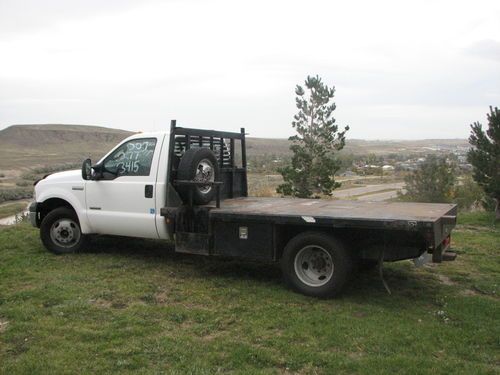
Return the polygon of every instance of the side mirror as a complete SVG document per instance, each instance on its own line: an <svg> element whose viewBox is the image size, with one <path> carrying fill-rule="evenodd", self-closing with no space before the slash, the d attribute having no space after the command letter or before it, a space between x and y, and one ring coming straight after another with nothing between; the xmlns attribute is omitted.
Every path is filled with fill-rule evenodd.
<svg viewBox="0 0 500 375"><path fill-rule="evenodd" d="M87 158L89 159L84 160L83 164L82 165L82 178L85 180L90 180L92 176L92 170L91 163L91 159Z"/></svg>
<svg viewBox="0 0 500 375"><path fill-rule="evenodd" d="M103 171L104 173L104 169L103 164L99 163L96 164L92 166L91 165L92 171L91 179L94 180L99 180L104 178Z"/></svg>

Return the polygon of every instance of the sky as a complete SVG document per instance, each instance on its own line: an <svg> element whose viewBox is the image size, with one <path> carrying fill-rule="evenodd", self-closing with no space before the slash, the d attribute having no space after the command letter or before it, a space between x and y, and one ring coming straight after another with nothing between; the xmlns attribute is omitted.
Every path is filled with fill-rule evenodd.
<svg viewBox="0 0 500 375"><path fill-rule="evenodd" d="M242 126L254 137L287 137L293 134L291 122L296 111L294 89L309 75L319 75L325 83L336 88L334 116L340 126L350 125L348 138L385 139L467 138L473 121L485 122L489 106L500 106L500 1L447 1L367 1L177 0L164 1L146 0L0 0L0 129L15 124L43 123L88 124L139 131L167 130L171 119L177 119L179 126L238 131Z"/></svg>

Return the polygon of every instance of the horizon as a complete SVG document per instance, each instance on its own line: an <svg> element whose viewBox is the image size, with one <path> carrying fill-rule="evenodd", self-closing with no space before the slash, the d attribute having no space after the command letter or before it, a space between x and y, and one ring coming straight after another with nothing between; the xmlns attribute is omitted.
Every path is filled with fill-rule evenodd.
<svg viewBox="0 0 500 375"><path fill-rule="evenodd" d="M11 127L18 126L66 126L89 127L94 127L106 129L117 130L127 132L137 133L144 132L161 132L162 130L147 131L123 129L100 125L90 124L72 124L50 123L32 123L30 124L12 124L0 129L0 133L5 130ZM346 141L361 141L378 142L376 141L385 142L401 142L424 141L454 140L459 141L468 141L468 137L466 138L420 138L416 139L380 138L375 138L371 139L365 138L346 138ZM248 131L249 129L245 128L247 138L271 139L282 140L288 140L288 137L264 137L252 136ZM216 130L218 129L211 129L200 127L200 129ZM167 131L170 129L166 129L162 131ZM189 128L192 126L184 126Z"/></svg>

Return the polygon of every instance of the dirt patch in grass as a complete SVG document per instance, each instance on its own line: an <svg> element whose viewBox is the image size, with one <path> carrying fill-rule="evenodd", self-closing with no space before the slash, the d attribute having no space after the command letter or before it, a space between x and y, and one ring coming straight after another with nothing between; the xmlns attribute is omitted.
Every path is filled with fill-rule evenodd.
<svg viewBox="0 0 500 375"><path fill-rule="evenodd" d="M110 301L103 299L99 298L97 299L88 301L91 303L91 304L97 307L102 308L111 308L113 304L112 301Z"/></svg>
<svg viewBox="0 0 500 375"><path fill-rule="evenodd" d="M448 286L452 286L457 285L457 283L453 281L448 277L444 275L440 274L436 274L437 278L439 279L441 283Z"/></svg>
<svg viewBox="0 0 500 375"><path fill-rule="evenodd" d="M496 232L495 228L494 227L490 227L474 225L458 225L455 230L455 231L466 232L477 232L481 231L486 232Z"/></svg>
<svg viewBox="0 0 500 375"><path fill-rule="evenodd" d="M0 333L4 332L6 330L7 326L9 323L8 321L0 318Z"/></svg>
<svg viewBox="0 0 500 375"><path fill-rule="evenodd" d="M221 330L219 331L217 331L209 333L200 337L201 340L205 342L210 342L220 338L228 333L226 332L228 331Z"/></svg>
<svg viewBox="0 0 500 375"><path fill-rule="evenodd" d="M461 295L466 296L476 296L480 294L478 292L471 289L464 289L461 293Z"/></svg>
<svg viewBox="0 0 500 375"><path fill-rule="evenodd" d="M484 293L478 290L468 288L464 288L460 291L460 295L468 297L482 295L489 295L486 293ZM459 283L452 280L447 276L440 274L436 274L437 277L442 284L449 286L459 286Z"/></svg>
<svg viewBox="0 0 500 375"><path fill-rule="evenodd" d="M161 305L166 304L169 299L169 294L167 291L163 290L154 294L154 299L155 303Z"/></svg>

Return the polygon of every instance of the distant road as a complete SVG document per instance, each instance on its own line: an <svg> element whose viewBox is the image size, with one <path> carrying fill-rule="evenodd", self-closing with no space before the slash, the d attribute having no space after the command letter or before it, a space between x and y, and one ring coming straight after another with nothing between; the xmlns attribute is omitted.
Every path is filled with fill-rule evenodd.
<svg viewBox="0 0 500 375"><path fill-rule="evenodd" d="M402 190L404 186L404 182L397 182L399 183L380 184L368 185L363 187L359 187L335 191L333 193L333 197L340 199L354 199L366 201L382 201L390 199L396 197L398 191Z"/></svg>
<svg viewBox="0 0 500 375"><path fill-rule="evenodd" d="M362 201L371 201L378 202L387 200L398 197L398 191L400 190L394 190L392 191L371 194L358 197L355 199Z"/></svg>

